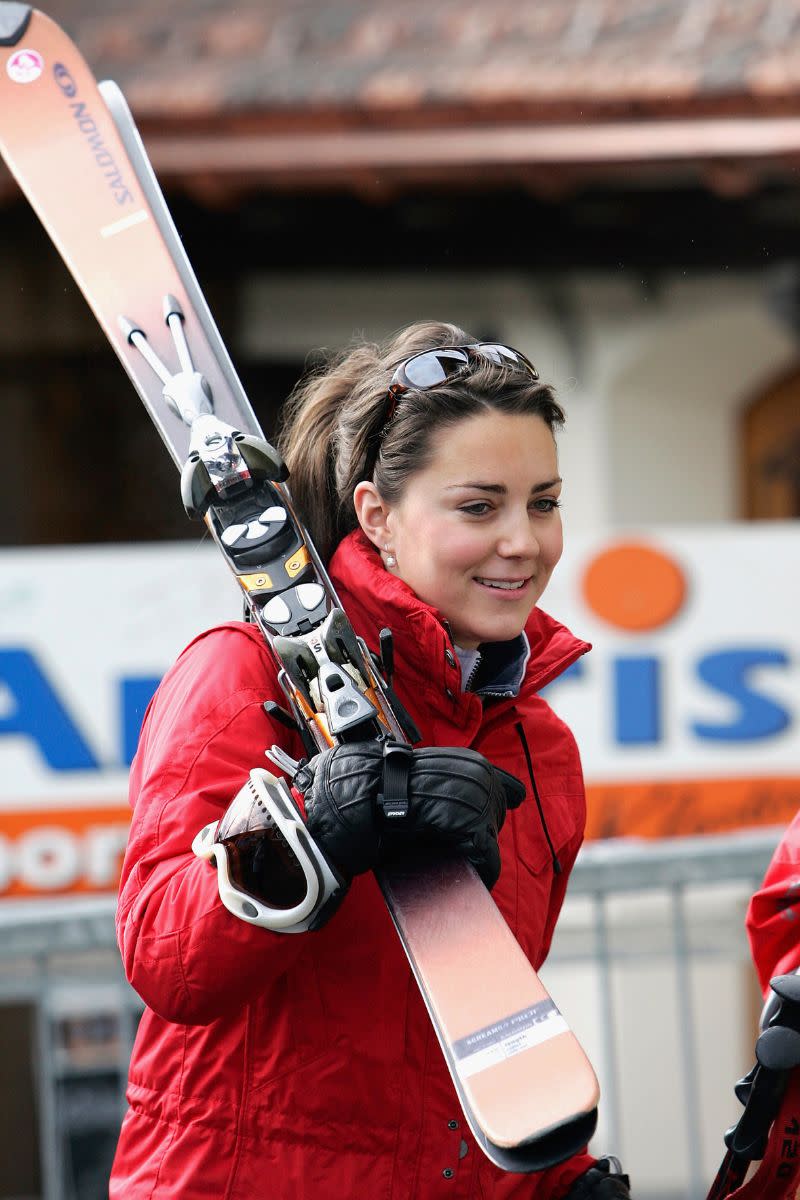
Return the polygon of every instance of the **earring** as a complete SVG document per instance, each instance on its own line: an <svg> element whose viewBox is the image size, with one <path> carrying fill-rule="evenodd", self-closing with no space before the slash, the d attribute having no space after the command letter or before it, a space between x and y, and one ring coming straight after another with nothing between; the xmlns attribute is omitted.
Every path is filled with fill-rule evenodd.
<svg viewBox="0 0 800 1200"><path fill-rule="evenodd" d="M397 561L388 544L385 544L386 555L385 562L385 567L390 568L397 566Z"/></svg>

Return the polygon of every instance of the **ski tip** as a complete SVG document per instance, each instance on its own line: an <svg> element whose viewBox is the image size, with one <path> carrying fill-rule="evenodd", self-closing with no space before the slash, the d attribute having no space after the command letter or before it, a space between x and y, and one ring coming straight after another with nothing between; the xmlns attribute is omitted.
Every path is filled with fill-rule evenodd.
<svg viewBox="0 0 800 1200"><path fill-rule="evenodd" d="M29 24L33 10L30 5L2 0L0 4L0 46L15 46L25 34Z"/></svg>

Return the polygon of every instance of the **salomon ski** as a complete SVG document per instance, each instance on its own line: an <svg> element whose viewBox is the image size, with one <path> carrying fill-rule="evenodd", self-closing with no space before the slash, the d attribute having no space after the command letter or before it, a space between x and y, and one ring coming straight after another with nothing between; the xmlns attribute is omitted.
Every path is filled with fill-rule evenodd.
<svg viewBox="0 0 800 1200"><path fill-rule="evenodd" d="M347 737L406 740L404 720L390 702L385 681L341 609L321 562L293 509L282 461L266 442L191 269L122 94L111 81L98 85L74 44L52 20L25 4L0 4L0 151L77 281L181 472L182 499L189 515L203 520L239 584L251 620L263 634L278 667L290 714L311 754ZM459 860L432 868L408 864L379 871L380 885L440 1041L468 1123L489 1158L503 1169L522 1172L543 1169L582 1149L595 1129L598 1086L590 1064L473 869ZM292 802L284 783L266 772L253 772L279 805Z"/></svg>

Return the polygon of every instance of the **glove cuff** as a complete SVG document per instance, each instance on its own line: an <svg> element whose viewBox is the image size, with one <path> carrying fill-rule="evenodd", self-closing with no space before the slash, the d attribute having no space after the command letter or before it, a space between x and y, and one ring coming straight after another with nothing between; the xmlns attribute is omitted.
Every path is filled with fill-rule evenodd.
<svg viewBox="0 0 800 1200"><path fill-rule="evenodd" d="M612 1156L605 1156L599 1160L573 1183L563 1200L630 1200L630 1183L628 1175L624 1174L619 1160Z"/></svg>

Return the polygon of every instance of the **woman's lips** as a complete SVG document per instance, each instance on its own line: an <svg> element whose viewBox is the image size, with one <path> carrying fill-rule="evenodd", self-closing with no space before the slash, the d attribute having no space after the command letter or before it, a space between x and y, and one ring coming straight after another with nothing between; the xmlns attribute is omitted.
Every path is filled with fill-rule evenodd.
<svg viewBox="0 0 800 1200"><path fill-rule="evenodd" d="M517 596L522 592L530 581L530 577L521 579L509 580L494 579L487 577L475 577L475 582L481 586L500 595L509 596Z"/></svg>

